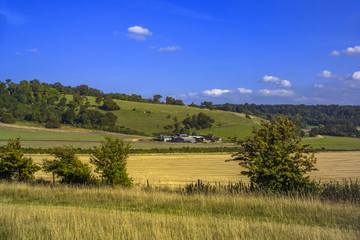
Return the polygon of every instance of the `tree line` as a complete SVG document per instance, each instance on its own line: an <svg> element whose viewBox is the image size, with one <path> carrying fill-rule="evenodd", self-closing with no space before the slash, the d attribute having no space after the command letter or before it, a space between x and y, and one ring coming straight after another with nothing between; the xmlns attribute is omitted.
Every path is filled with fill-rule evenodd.
<svg viewBox="0 0 360 240"><path fill-rule="evenodd" d="M343 105L306 105L302 104L298 105L285 104L275 105L266 105L262 104L258 105L245 103L246 104L232 104L228 103L222 104L214 104L211 102L205 101L198 105L193 103L188 106L200 108L204 108L212 110L219 110L243 113L248 117L252 115L260 117L270 121L275 119L279 116L287 116L290 120L298 122L298 126L302 128L315 127L319 130L318 133L326 135L339 136L360 137L360 133L357 128L360 124L360 106Z"/></svg>

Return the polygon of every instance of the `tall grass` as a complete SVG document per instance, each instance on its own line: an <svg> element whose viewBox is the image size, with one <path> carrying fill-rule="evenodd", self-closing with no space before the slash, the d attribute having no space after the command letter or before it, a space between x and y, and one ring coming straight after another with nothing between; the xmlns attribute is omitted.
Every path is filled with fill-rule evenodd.
<svg viewBox="0 0 360 240"><path fill-rule="evenodd" d="M359 224L360 206L349 203L337 203L323 202L319 200L280 196L274 197L245 194L240 195L222 194L203 195L199 194L189 195L173 191L165 191L160 189L136 187L124 189L60 186L55 187L14 183L0 183L0 239L357 239L360 233Z"/></svg>

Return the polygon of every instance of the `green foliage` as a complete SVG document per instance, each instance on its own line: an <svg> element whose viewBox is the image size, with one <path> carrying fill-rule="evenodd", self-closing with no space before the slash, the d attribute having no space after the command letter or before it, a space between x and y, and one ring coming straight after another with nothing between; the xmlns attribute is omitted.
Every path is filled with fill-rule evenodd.
<svg viewBox="0 0 360 240"><path fill-rule="evenodd" d="M88 164L82 162L76 157L74 148L69 147L64 147L60 148L54 148L52 155L56 156L54 160L49 160L47 159L43 160L42 167L45 172L50 172L56 175L61 178L61 183L76 184L86 184L92 182L93 178L91 174L91 170Z"/></svg>
<svg viewBox="0 0 360 240"><path fill-rule="evenodd" d="M60 128L60 123L57 119L53 118L51 118L46 122L45 127L46 128Z"/></svg>
<svg viewBox="0 0 360 240"><path fill-rule="evenodd" d="M192 117L189 117L185 118L182 122L187 129L195 128L199 130L200 129L206 129L212 127L212 125L215 121L214 119L207 115L201 112L196 115L195 113Z"/></svg>
<svg viewBox="0 0 360 240"><path fill-rule="evenodd" d="M120 138L116 138L109 136L105 136L105 140L102 142L100 147L95 148L92 156L90 161L96 166L96 172L100 173L104 179L106 184L113 186L119 185L124 186L128 186L132 185L132 179L128 175L126 166L131 146Z"/></svg>
<svg viewBox="0 0 360 240"><path fill-rule="evenodd" d="M120 107L115 103L111 97L107 96L106 96L103 101L103 106L101 107L105 110L108 111L120 110Z"/></svg>
<svg viewBox="0 0 360 240"><path fill-rule="evenodd" d="M16 118L12 115L14 114L8 113L4 113L3 115L2 113L1 119L0 117L1 122L8 123L14 123L16 122Z"/></svg>
<svg viewBox="0 0 360 240"><path fill-rule="evenodd" d="M309 178L304 176L304 174L315 169L314 164L316 163L315 152L309 145L301 145L301 139L296 134L296 130L297 124L291 121L286 117L278 117L277 121L271 122L261 121L262 129L253 129L253 135L237 142L245 149L242 151L232 156L236 157L231 161L240 161L239 165L248 170L240 173L250 177L250 181L262 189L273 191L290 191L305 190L312 187L312 183Z"/></svg>
<svg viewBox="0 0 360 240"><path fill-rule="evenodd" d="M316 127L313 128L312 127L309 133L309 136L312 137L314 137L318 135L319 133L319 129Z"/></svg>
<svg viewBox="0 0 360 240"><path fill-rule="evenodd" d="M9 140L7 145L3 148L0 154L0 179L13 180L24 181L28 181L33 179L33 174L41 168L33 162L31 158L24 157L22 149L19 138L18 138L14 140Z"/></svg>

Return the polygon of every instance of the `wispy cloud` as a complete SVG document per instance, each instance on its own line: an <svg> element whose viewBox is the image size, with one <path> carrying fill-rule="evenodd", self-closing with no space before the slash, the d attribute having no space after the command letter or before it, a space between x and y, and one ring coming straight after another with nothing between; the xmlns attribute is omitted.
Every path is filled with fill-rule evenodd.
<svg viewBox="0 0 360 240"><path fill-rule="evenodd" d="M219 89L214 89L210 90L206 90L202 93L205 95L212 96L220 96L222 95L230 92L230 90L224 89L225 90Z"/></svg>
<svg viewBox="0 0 360 240"><path fill-rule="evenodd" d="M37 48L34 48L30 49L25 49L26 52L38 52L38 49Z"/></svg>
<svg viewBox="0 0 360 240"><path fill-rule="evenodd" d="M156 1L152 0L154 1L146 1L142 2L142 6L155 10L159 10L167 13L186 17L207 21L232 22L230 20L220 19L215 17L210 14L205 13L197 11L193 9L180 6L173 3L160 1Z"/></svg>
<svg viewBox="0 0 360 240"><path fill-rule="evenodd" d="M19 51L14 54L18 55L23 55L25 53L35 53L39 51L37 48L33 48L29 49L25 49L24 52L21 52Z"/></svg>
<svg viewBox="0 0 360 240"><path fill-rule="evenodd" d="M237 88L237 91L242 94L249 94L253 93L253 90L249 89L241 88Z"/></svg>
<svg viewBox="0 0 360 240"><path fill-rule="evenodd" d="M271 90L266 89L262 89L257 91L257 92L260 96L269 97L292 97L294 94L294 92L290 90L281 89Z"/></svg>
<svg viewBox="0 0 360 240"><path fill-rule="evenodd" d="M166 51L165 52L171 51L175 51L182 50L182 48L178 46L169 46L165 47L162 47L158 49L158 51L162 52Z"/></svg>
<svg viewBox="0 0 360 240"><path fill-rule="evenodd" d="M128 31L127 37L133 39L140 41L142 41L146 39L146 36L151 36L152 34L153 33L149 31L149 29L141 27L142 26L132 26L134 27L130 27L127 29Z"/></svg>
<svg viewBox="0 0 360 240"><path fill-rule="evenodd" d="M291 82L288 80L282 80L278 77L265 75L261 80L261 82L275 83L277 86L281 87L285 87L287 88L292 86Z"/></svg>
<svg viewBox="0 0 360 240"><path fill-rule="evenodd" d="M0 8L0 15L3 15L6 19L9 24L17 25L21 24L25 24L27 21L25 17L20 14L4 8Z"/></svg>
<svg viewBox="0 0 360 240"><path fill-rule="evenodd" d="M322 84L315 84L314 83L313 88L324 88L324 85Z"/></svg>
<svg viewBox="0 0 360 240"><path fill-rule="evenodd" d="M328 55L333 56L339 56L340 54L340 52L336 50L333 51Z"/></svg>

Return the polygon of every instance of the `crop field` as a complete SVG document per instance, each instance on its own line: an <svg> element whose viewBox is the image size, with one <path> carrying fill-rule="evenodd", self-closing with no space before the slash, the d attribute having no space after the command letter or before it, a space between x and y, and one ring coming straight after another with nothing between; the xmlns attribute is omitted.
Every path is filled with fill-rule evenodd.
<svg viewBox="0 0 360 240"><path fill-rule="evenodd" d="M226 162L224 161L231 158L231 154L221 154L158 154L132 155L129 157L127 166L129 174L134 180L134 182L143 185L149 180L150 184L157 186L162 185L178 187L188 183L195 182L200 179L206 182L215 183L237 182L240 180L247 182L247 178L240 174L241 169L237 162ZM317 154L317 162L316 166L319 170L311 173L311 178L324 181L348 179L360 179L360 152L356 151L350 152L322 152ZM51 159L51 155L30 155L36 163L41 163L43 158ZM43 172L37 172L36 176L47 180L51 180L51 175ZM89 162L89 155L79 155L80 161Z"/></svg>
<svg viewBox="0 0 360 240"><path fill-rule="evenodd" d="M214 147L232 147L235 145L231 143L210 143L206 144L176 143L170 143L150 141L150 138L139 136L112 133L101 131L82 129L78 128L64 127L60 129L46 129L38 125L22 123L17 125L0 123L0 146L6 144L9 139L13 139L20 137L23 147L28 148L45 148L60 147L65 145L69 145L78 148L88 149L99 145L100 142L106 134L122 138L127 141L129 141L134 149L168 148L197 147L203 148ZM324 148L326 150L360 150L360 138L322 136L324 137L308 138L303 138L303 144L310 144L318 149ZM232 126L222 127L222 134L231 135L235 132L235 129L240 129L244 127L244 134L249 130L247 126L237 126ZM215 127L212 132L216 135L218 130ZM250 131L247 135L251 133Z"/></svg>

